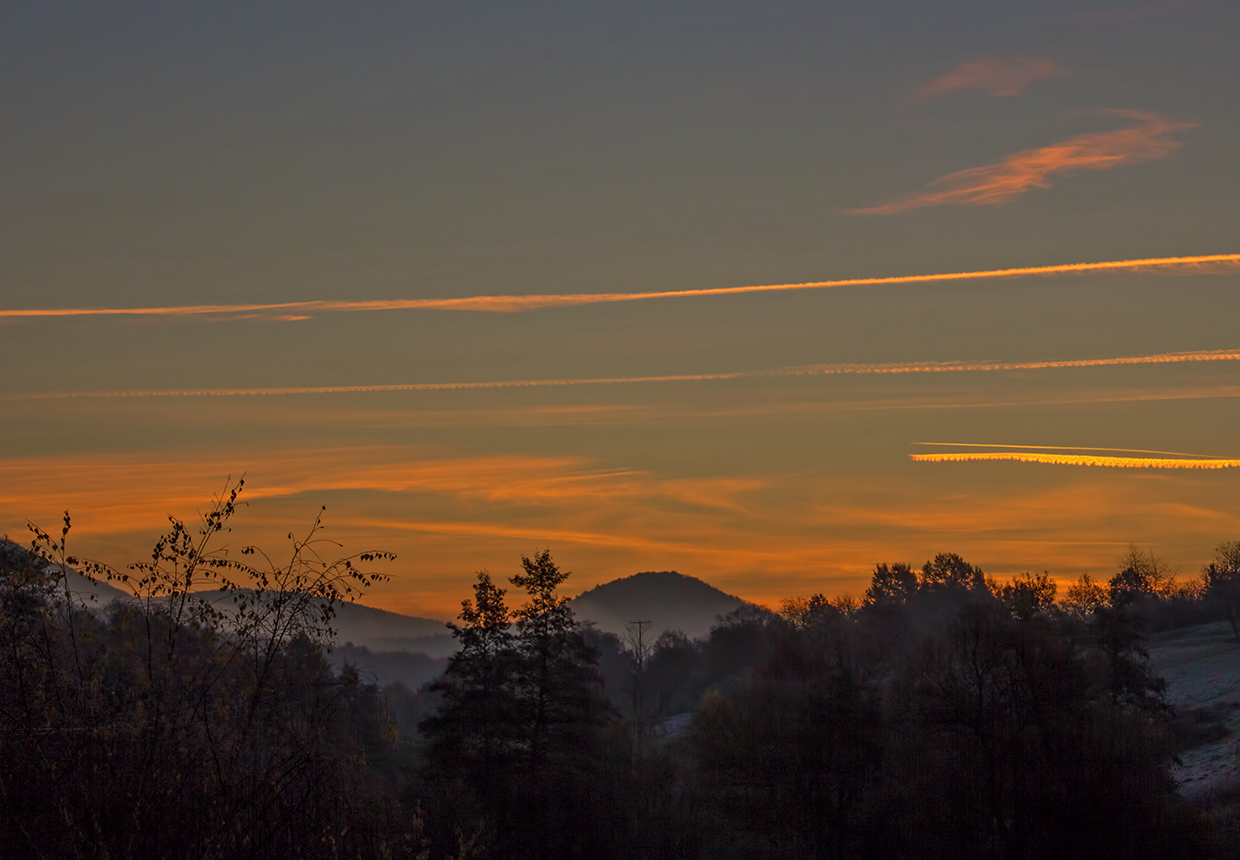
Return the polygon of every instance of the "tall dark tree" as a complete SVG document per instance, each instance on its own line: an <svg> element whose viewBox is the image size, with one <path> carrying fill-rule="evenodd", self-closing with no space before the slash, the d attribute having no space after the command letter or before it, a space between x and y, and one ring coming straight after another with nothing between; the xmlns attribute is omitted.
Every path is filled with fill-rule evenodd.
<svg viewBox="0 0 1240 860"><path fill-rule="evenodd" d="M522 561L522 571L510 579L529 596L526 604L510 612L504 594L485 572L479 573L472 600L463 601L459 624L451 627L462 646L432 690L441 696L440 707L421 724L428 741L426 777L440 801L449 790L460 802L438 810L439 830L432 821L432 838L448 848L456 838L477 839L502 857L574 858L588 856L598 849L603 804L597 797L607 789L595 776L603 754L604 728L611 715L597 670L597 653L586 644L560 587L567 578L546 550Z"/></svg>
<svg viewBox="0 0 1240 860"><path fill-rule="evenodd" d="M783 623L779 617L765 608L750 604L745 604L717 620L702 648L709 680L718 683L727 683L749 678L753 670L769 656L772 643L772 627Z"/></svg>
<svg viewBox="0 0 1240 860"><path fill-rule="evenodd" d="M1220 544L1216 549L1214 558L1205 568L1204 573L1207 598L1221 610L1229 622L1236 640L1240 642L1240 541L1231 541Z"/></svg>
<svg viewBox="0 0 1240 860"><path fill-rule="evenodd" d="M697 703L705 686L706 670L701 650L682 631L671 630L662 632L655 643L643 675L644 691L649 697L652 711L659 718L690 712Z"/></svg>
<svg viewBox="0 0 1240 860"><path fill-rule="evenodd" d="M1017 619L1024 621L1049 611L1054 607L1057 588L1056 583L1050 579L1047 572L1040 574L1025 573L1014 576L1011 582L1004 585L999 589L998 596L1000 600Z"/></svg>
<svg viewBox="0 0 1240 860"><path fill-rule="evenodd" d="M749 857L854 857L861 837L861 811L869 790L875 785L881 759L880 740L881 724L877 691L856 674L846 636L821 635L832 631L800 629L788 633L754 674L751 684L721 693L708 693L694 716L690 733L700 784L709 805L721 814L716 824L725 833L717 854Z"/></svg>
<svg viewBox="0 0 1240 860"><path fill-rule="evenodd" d="M1113 702L1137 706L1150 711L1163 711L1167 709L1165 681L1154 673L1150 664L1146 638L1147 619L1129 602L1123 600L1116 605L1098 606L1088 625L1097 651L1106 668L1109 692Z"/></svg>
<svg viewBox="0 0 1240 860"><path fill-rule="evenodd" d="M528 602L514 612L517 659L517 690L522 737L525 743L523 816L529 828L521 848L534 857L585 857L601 835L594 826L600 788L592 778L603 745L602 728L611 715L597 670L597 653L587 645L578 629L567 597L557 592L570 574L556 565L547 549L530 558L522 557L522 571L511 578L512 584L527 591Z"/></svg>
<svg viewBox="0 0 1240 860"><path fill-rule="evenodd" d="M898 563L891 565L879 563L873 572L871 582L864 595L864 604L878 608L903 605L916 590L918 582L916 573L906 564Z"/></svg>
<svg viewBox="0 0 1240 860"><path fill-rule="evenodd" d="M982 568L971 565L960 556L954 553L940 553L924 564L918 577L918 582L921 589L930 591L943 589L948 590L981 591L987 588Z"/></svg>
<svg viewBox="0 0 1240 860"><path fill-rule="evenodd" d="M527 769L535 777L549 761L571 755L576 751L571 741L573 735L596 724L603 705L596 665L597 657L586 644L578 629L567 597L557 591L570 574L555 565L547 549L531 558L522 557L523 572L512 576L512 584L525 590L529 597L526 604L514 612L516 645L519 658L518 688L527 743Z"/></svg>
<svg viewBox="0 0 1240 860"><path fill-rule="evenodd" d="M436 823L450 817L474 839L504 828L514 804L515 782L525 746L520 727L517 682L518 653L513 639L511 614L505 602L505 590L496 586L487 571L478 572L473 598L462 601L459 624L448 625L461 646L451 659L443 675L428 687L431 693L441 697L438 709L422 721L420 728L427 741L428 773L439 797L450 795L461 802L451 808L434 810Z"/></svg>

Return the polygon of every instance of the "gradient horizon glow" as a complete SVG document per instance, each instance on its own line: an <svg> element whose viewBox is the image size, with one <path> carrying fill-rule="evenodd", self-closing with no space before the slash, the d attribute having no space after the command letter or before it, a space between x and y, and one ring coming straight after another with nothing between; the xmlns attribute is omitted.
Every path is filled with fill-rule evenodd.
<svg viewBox="0 0 1240 860"><path fill-rule="evenodd" d="M0 532L24 542L27 520L49 528L70 510L74 552L118 564L142 558L170 515L191 520L230 479L247 481L233 545L256 542L274 551L326 504L327 534L349 551L394 550L393 579L367 602L414 614L451 618L479 568L505 579L526 555L548 546L576 591L643 570L675 569L760 603L815 592L861 594L876 562L922 563L939 551L957 552L999 579L1024 571L1108 576L1132 541L1193 577L1217 544L1240 536L1240 169L1240 59L1232 49L1240 8L1228 1L1001 4L671 2L592 6L367 2L356 4L126 4L17 0L0 10L0 358Z"/></svg>

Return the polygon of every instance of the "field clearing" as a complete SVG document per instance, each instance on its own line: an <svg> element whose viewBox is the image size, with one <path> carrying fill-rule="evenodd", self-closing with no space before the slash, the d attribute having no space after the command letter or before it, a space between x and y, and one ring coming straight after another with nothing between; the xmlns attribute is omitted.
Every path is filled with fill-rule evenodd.
<svg viewBox="0 0 1240 860"><path fill-rule="evenodd" d="M1177 712L1179 721L1195 733L1198 741L1179 752L1180 763L1174 771L1185 798L1199 799L1225 788L1240 778L1240 645L1236 642L1229 623L1218 622L1184 629L1164 632L1151 637L1149 645L1152 668L1167 681L1167 697Z"/></svg>

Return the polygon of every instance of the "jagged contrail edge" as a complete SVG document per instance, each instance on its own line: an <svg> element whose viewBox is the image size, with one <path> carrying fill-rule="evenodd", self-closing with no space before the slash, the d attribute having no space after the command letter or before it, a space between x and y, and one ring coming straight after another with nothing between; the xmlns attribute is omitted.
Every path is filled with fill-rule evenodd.
<svg viewBox="0 0 1240 860"><path fill-rule="evenodd" d="M1207 455L1203 454L1143 449L1132 449L1105 447L1025 445L986 443L935 442L913 442L913 445L955 447L1012 449L1031 451L1051 450L1060 451L1085 451L1127 453L1140 453L1172 456L1179 457L1228 459L1220 455Z"/></svg>
<svg viewBox="0 0 1240 860"><path fill-rule="evenodd" d="M943 453L931 454L910 454L910 458L916 462L1014 461L1042 464L1121 468L1206 470L1240 468L1240 459L1221 458L1183 459L1121 457L1086 455L1069 455L1026 452L1005 451L998 452Z"/></svg>

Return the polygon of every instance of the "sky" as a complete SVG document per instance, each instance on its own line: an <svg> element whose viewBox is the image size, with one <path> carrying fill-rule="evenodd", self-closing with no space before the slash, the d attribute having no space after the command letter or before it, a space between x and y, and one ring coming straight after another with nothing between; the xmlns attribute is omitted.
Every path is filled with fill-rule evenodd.
<svg viewBox="0 0 1240 860"><path fill-rule="evenodd" d="M1239 6L1229 0L1166 2L649 2L78 2L11 0L0 7L0 393L0 532L25 541L27 522L54 528L71 511L70 551L119 565L142 558L171 515L192 521L231 480L246 480L231 547L256 542L276 555L325 508L326 535L348 553L380 548L398 554L368 602L401 612L451 618L480 568L506 578L531 553L549 547L575 591L643 570L677 570L762 604L816 592L861 594L875 565L956 552L998 578L1044 569L1059 581L1111 574L1130 543L1152 550L1191 578L1222 541L1240 539L1240 166Z"/></svg>

